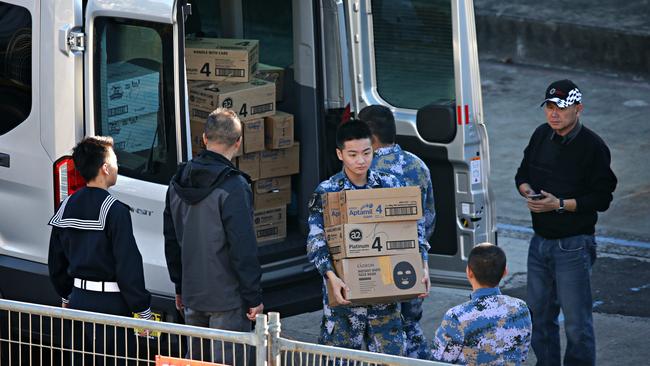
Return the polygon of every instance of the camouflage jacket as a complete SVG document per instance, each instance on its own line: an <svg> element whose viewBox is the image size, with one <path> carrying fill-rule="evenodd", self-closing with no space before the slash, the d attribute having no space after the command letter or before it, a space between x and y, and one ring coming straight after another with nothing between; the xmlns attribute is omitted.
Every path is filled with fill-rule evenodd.
<svg viewBox="0 0 650 366"><path fill-rule="evenodd" d="M462 364L499 365L518 365L524 362L527 356L531 337L531 317L526 303L519 299L503 295L498 288L481 288L472 293L471 300L447 311L440 326L437 330L433 341L431 355L433 360Z"/></svg>
<svg viewBox="0 0 650 366"><path fill-rule="evenodd" d="M369 170L367 184L363 187L357 187L352 184L342 171L320 183L313 193L309 206L309 234L307 240L307 252L309 260L315 265L322 276L329 270L333 270L333 264L325 238L323 216L323 207L321 198L321 194L328 192L335 192L345 190L380 188L392 188L406 186L401 179L390 174ZM420 250L423 260L428 260L428 244L425 238L424 223L424 219L418 220L418 233Z"/></svg>
<svg viewBox="0 0 650 366"><path fill-rule="evenodd" d="M430 170L420 158L409 152L401 149L398 143L388 147L383 147L376 150L371 168L376 171L384 172L392 174L403 179L406 185L411 186L419 186L422 192L423 212L426 237L428 240L433 233L434 229L436 216Z"/></svg>

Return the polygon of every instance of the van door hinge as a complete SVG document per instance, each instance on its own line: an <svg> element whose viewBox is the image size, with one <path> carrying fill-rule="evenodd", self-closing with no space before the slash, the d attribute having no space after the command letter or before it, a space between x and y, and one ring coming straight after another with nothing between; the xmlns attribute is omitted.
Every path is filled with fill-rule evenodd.
<svg viewBox="0 0 650 366"><path fill-rule="evenodd" d="M71 30L67 36L67 44L70 50L74 52L85 52L86 37L84 33L78 30Z"/></svg>

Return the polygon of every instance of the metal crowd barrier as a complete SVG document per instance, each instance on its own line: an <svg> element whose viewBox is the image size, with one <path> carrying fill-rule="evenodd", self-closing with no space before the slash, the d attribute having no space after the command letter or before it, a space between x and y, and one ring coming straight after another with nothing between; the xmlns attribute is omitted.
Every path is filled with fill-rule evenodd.
<svg viewBox="0 0 650 366"><path fill-rule="evenodd" d="M239 366L265 366L267 361L267 339L268 335L266 315L257 315L255 332L236 332L145 320L6 300L0 300L0 365L148 365L173 366L227 364ZM135 336L136 328L142 335L146 329L157 336ZM197 361L182 362L190 356Z"/></svg>
<svg viewBox="0 0 650 366"><path fill-rule="evenodd" d="M314 344L282 338L279 313L272 312L268 315L258 315L254 332L238 332L151 321L0 299L0 365L139 365L172 366L206 366L220 364L239 366L318 366L434 366L447 364L402 357ZM144 334L143 329L156 336L135 336L136 332Z"/></svg>
<svg viewBox="0 0 650 366"><path fill-rule="evenodd" d="M429 366L448 365L447 363L428 361L371 352L341 348L309 343L287 339L281 337L281 326L279 313L270 312L268 328L269 332L269 366L379 366L383 365L406 366Z"/></svg>

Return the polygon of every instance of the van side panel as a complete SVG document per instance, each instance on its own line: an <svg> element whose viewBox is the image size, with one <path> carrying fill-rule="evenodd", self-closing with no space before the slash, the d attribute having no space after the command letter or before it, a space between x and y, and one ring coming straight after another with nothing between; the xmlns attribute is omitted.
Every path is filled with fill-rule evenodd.
<svg viewBox="0 0 650 366"><path fill-rule="evenodd" d="M41 52L39 66L35 71L41 82L40 96L35 100L35 106L39 108L42 117L41 130L41 142L51 161L55 161L64 155L70 154L72 147L84 136L83 123L83 53L70 51L65 43L65 39L72 29L83 26L81 1L68 0L66 1L43 1L41 11L41 42L33 44L39 47Z"/></svg>
<svg viewBox="0 0 650 366"><path fill-rule="evenodd" d="M53 212L52 177L52 161L41 145L40 136L41 117L39 105L41 85L39 71L41 28L39 22L41 16L39 2L22 2L31 14L31 62L32 78L31 82L32 106L29 116L18 126L0 137L0 152L9 155L9 167L0 167L0 249L0 255L7 255L39 262L46 263L48 242L50 228L46 225Z"/></svg>

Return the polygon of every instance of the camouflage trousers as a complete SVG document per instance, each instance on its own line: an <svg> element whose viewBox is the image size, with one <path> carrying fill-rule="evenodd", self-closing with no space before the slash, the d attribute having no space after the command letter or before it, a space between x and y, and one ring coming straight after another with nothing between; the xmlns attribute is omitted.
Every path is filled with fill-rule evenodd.
<svg viewBox="0 0 650 366"><path fill-rule="evenodd" d="M422 305L424 299L418 298L406 302L400 304L404 330L406 338L406 343L405 356L408 357L429 360L430 358L429 354L430 352L427 341L419 322L421 319L423 311Z"/></svg>
<svg viewBox="0 0 650 366"><path fill-rule="evenodd" d="M354 349L362 349L365 342L369 351L394 355L403 356L405 348L405 336L401 316L396 303L351 307L330 307L324 302L324 308L319 343L332 346Z"/></svg>

